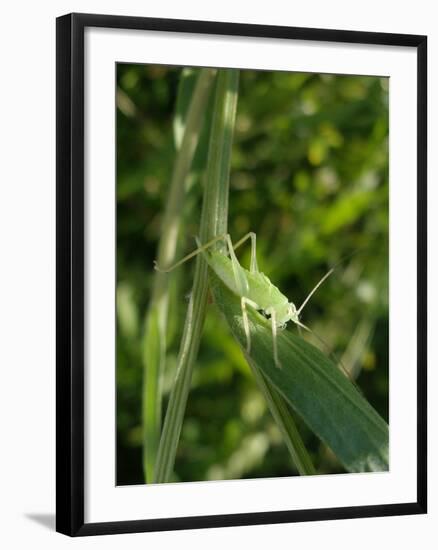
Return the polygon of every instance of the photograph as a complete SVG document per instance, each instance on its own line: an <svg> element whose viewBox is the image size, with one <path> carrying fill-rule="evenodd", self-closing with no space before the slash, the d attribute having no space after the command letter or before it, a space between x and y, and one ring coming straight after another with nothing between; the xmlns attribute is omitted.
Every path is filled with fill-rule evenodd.
<svg viewBox="0 0 438 550"><path fill-rule="evenodd" d="M432 239L438 228L433 199L438 198L437 165L438 132L433 131L438 76L438 28L431 3L420 0L407 10L394 1L359 5L343 0L332 2L241 2L104 2L18 2L4 4L1 129L6 153L2 158L2 326L2 429L1 546L6 549L72 550L73 538L82 550L218 550L247 548L265 550L275 544L313 549L378 550L389 542L396 550L430 549L438 526L438 447L432 439L438 425L438 406L427 387L438 385L436 330L427 308L438 272Z"/></svg>
<svg viewBox="0 0 438 550"><path fill-rule="evenodd" d="M385 76L179 66L120 62L115 64L116 154L116 486L221 481L390 471L389 438L389 113L390 78Z"/></svg>

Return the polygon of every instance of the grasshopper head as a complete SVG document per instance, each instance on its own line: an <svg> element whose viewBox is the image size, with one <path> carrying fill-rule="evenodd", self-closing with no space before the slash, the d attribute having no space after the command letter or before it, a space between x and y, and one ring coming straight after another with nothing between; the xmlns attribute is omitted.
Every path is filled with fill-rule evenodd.
<svg viewBox="0 0 438 550"><path fill-rule="evenodd" d="M295 322L298 321L298 314L295 305L291 302L286 302L280 307L276 308L276 312L277 320L278 324L284 325L291 320Z"/></svg>

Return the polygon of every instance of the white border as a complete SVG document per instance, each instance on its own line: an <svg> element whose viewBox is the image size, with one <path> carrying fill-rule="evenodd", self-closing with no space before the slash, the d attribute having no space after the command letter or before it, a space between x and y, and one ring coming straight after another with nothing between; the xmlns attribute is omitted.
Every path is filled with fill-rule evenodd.
<svg viewBox="0 0 438 550"><path fill-rule="evenodd" d="M333 44L313 42L212 36L92 28L85 31L85 136L86 271L85 444L85 477L86 481L85 522L96 522L204 515L409 502L416 501L416 168L416 51L412 48ZM115 110L114 103L116 61L125 62L248 68L352 74L374 74L390 76L390 415L390 473L358 474L236 481L187 483L145 486L115 487L115 344L114 270L115 260Z"/></svg>

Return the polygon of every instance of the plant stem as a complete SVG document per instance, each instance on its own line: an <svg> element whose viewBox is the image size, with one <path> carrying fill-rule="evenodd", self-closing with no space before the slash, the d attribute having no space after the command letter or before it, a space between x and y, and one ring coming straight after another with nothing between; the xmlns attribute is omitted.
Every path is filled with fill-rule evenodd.
<svg viewBox="0 0 438 550"><path fill-rule="evenodd" d="M256 379L257 383L263 394L267 402L272 415L283 436L284 441L288 449L292 459L300 475L312 475L316 473L312 462L299 433L294 420L283 397L279 394L275 388L263 375L251 359L247 355L247 360Z"/></svg>
<svg viewBox="0 0 438 550"><path fill-rule="evenodd" d="M168 306L169 299L168 278L164 273L155 272L152 294L145 320L145 328L142 347L143 367L143 468L146 482L152 482L161 427L162 392L161 387L161 380L165 362ZM159 243L157 257L159 265L169 265L174 259L182 215L182 206L186 179L192 163L201 131L207 103L216 72L214 69L201 69L187 114L183 139L177 156L172 175L168 197L162 223L162 231Z"/></svg>
<svg viewBox="0 0 438 550"><path fill-rule="evenodd" d="M204 242L227 231L229 180L231 149L238 95L238 70L227 70L219 70L216 84L215 101L208 157L206 179L200 225L200 241ZM172 474L188 396L193 368L198 352L206 311L208 287L208 267L202 256L197 256L193 286L180 347L176 376L170 397L158 450L155 474L155 482L159 483L168 482Z"/></svg>

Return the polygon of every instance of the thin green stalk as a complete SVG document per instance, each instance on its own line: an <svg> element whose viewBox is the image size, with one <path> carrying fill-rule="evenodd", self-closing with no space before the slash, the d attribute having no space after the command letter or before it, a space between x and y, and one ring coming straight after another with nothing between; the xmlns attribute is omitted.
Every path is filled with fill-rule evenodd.
<svg viewBox="0 0 438 550"><path fill-rule="evenodd" d="M255 377L256 381L264 396L275 421L281 432L292 459L300 475L312 475L316 473L312 462L299 433L294 420L283 397L279 394L275 388L263 375L252 360L247 355L247 360Z"/></svg>
<svg viewBox="0 0 438 550"><path fill-rule="evenodd" d="M200 226L200 241L204 242L227 231L229 182L230 159L238 93L238 70L219 70L216 84L215 101L209 146L206 179ZM198 352L206 311L208 287L208 267L202 256L198 256L195 268L194 281L181 343L175 380L169 401L158 451L155 474L155 483L169 482L172 474L190 386L193 367Z"/></svg>
<svg viewBox="0 0 438 550"><path fill-rule="evenodd" d="M154 477L155 462L161 427L162 392L161 387L161 380L165 362L168 306L169 299L168 278L165 274L157 272L154 277L152 294L146 316L142 350L143 362L143 468L146 481L151 482ZM162 223L162 231L158 248L157 259L160 265L169 265L174 259L182 215L182 206L186 179L191 167L201 131L207 103L216 72L214 69L201 69L187 113L184 134L173 170L168 197Z"/></svg>

